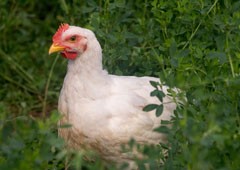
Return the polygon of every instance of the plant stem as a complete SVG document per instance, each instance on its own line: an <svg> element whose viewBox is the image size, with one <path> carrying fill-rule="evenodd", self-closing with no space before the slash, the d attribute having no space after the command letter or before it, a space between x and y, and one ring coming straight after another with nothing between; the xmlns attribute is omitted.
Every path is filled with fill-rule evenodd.
<svg viewBox="0 0 240 170"><path fill-rule="evenodd" d="M192 39L195 35L202 23L204 18L209 15L209 14L216 5L218 1L219 0L215 0L214 4L212 5L206 14L199 23L193 32L188 40L185 44L182 49L185 49L188 45Z"/></svg>
<svg viewBox="0 0 240 170"><path fill-rule="evenodd" d="M228 57L230 65L231 71L233 78L235 78L235 74L233 65L232 58L230 54L228 54Z"/></svg>
<svg viewBox="0 0 240 170"><path fill-rule="evenodd" d="M47 103L48 91L52 75L54 67L55 67L56 63L59 58L59 54L58 54L55 59L51 67L48 77L47 82L45 88L44 96L43 105L42 112L44 120L46 117L46 109Z"/></svg>
<svg viewBox="0 0 240 170"><path fill-rule="evenodd" d="M185 44L183 48L184 49L185 49L195 35L202 23L202 20L201 20L198 25L194 31L191 35L187 42Z"/></svg>
<svg viewBox="0 0 240 170"><path fill-rule="evenodd" d="M234 79L235 75L233 64L232 59L232 58L229 52L229 49L228 36L229 38L228 34L229 34L227 31L226 38L226 46L225 46L227 53L228 58L231 70L231 72Z"/></svg>

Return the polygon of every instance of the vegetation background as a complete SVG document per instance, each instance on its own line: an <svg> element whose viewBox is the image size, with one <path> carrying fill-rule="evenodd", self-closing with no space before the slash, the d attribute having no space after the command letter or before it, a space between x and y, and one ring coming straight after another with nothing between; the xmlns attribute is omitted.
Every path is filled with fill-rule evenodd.
<svg viewBox="0 0 240 170"><path fill-rule="evenodd" d="M147 75L160 77L163 82L171 87L175 86L186 92L187 102L175 110L174 124L171 130L163 126L158 129L161 133L168 133L169 145L143 148L142 152L149 156L147 160L136 161L139 165L139 169L144 169L143 163L148 162L151 169L181 170L240 170L240 164L240 59L240 1L228 0L157 0L147 1L137 0L133 1L119 0L90 0L86 1L76 0L61 0L55 1L43 0L39 1L25 0L0 0L0 138L0 169L8 170L53 169L114 169L114 165L106 165L99 158L94 162L89 162L83 159L83 155L97 156L91 153L81 152L76 153L66 151L63 141L57 137L57 122L59 116L56 110L58 96L66 70L67 61L57 56L47 56L52 37L60 23L67 23L92 29L96 34L102 46L104 55L104 67L111 73L122 75ZM168 158L164 157L162 153L162 147L168 150Z"/></svg>

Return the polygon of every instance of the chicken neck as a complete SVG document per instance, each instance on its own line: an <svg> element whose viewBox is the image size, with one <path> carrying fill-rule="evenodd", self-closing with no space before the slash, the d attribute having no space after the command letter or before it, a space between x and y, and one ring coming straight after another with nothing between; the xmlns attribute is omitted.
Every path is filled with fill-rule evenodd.
<svg viewBox="0 0 240 170"><path fill-rule="evenodd" d="M80 55L74 60L69 60L68 63L68 69L66 77L69 80L64 82L72 83L70 84L71 88L77 89L83 93L81 94L90 98L96 98L101 97L106 95L106 91L102 89L104 88L102 87L107 88L107 84L109 84L110 78L105 70L103 70L102 63L102 51L100 46L98 42L93 40L92 44L89 44L86 51Z"/></svg>

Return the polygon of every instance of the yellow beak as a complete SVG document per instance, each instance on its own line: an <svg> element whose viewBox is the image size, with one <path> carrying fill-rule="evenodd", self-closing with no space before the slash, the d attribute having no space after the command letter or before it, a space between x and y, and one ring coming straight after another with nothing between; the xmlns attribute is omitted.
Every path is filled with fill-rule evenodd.
<svg viewBox="0 0 240 170"><path fill-rule="evenodd" d="M65 47L63 46L52 44L50 48L49 49L49 54L51 54L55 52L61 51L65 49Z"/></svg>

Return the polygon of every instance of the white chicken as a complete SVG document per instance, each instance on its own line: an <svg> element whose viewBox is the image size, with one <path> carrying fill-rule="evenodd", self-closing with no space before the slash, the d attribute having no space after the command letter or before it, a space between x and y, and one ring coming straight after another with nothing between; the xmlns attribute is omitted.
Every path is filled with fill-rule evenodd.
<svg viewBox="0 0 240 170"><path fill-rule="evenodd" d="M99 153L103 159L119 163L126 162L131 163L132 157L128 154L121 151L121 146L126 143L132 138L137 142L141 144L157 144L166 140L164 135L153 131L156 127L160 126L161 120L170 120L176 105L168 95L163 98L164 108L162 115L156 118L155 111L148 112L144 112L143 109L147 104L161 104L158 99L149 95L155 89L150 85L150 81L155 81L159 82L159 78L147 77L121 76L110 75L102 67L102 50L100 45L93 32L87 29L75 26L70 26L67 24L62 24L53 37L53 43L49 50L49 54L56 52L61 52L62 56L68 59L68 67L59 99L58 108L63 117L60 121L60 125L67 124L71 124L71 128L59 128L59 135L64 138L68 146L77 150L84 149L94 150ZM163 86L163 92L167 94L167 87Z"/></svg>

